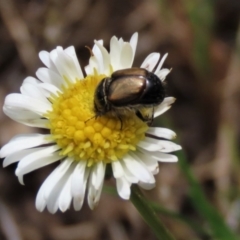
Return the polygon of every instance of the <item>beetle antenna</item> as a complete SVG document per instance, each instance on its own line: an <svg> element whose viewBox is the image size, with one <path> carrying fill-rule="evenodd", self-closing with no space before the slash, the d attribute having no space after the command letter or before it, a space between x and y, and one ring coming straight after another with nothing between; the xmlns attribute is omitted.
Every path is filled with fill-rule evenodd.
<svg viewBox="0 0 240 240"><path fill-rule="evenodd" d="M91 48L89 46L85 46L85 48L87 48L89 50L90 54L90 56L94 56L94 53L93 53Z"/></svg>
<svg viewBox="0 0 240 240"><path fill-rule="evenodd" d="M90 118L83 122L86 123L90 120L97 117L98 116L94 116Z"/></svg>

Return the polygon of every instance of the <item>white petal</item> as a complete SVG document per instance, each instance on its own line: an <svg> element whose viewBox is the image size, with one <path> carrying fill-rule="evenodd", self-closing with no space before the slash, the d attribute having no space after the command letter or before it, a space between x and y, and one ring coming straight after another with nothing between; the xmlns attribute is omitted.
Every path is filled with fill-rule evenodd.
<svg viewBox="0 0 240 240"><path fill-rule="evenodd" d="M38 211L42 212L46 206L47 202L45 198L43 196L44 193L42 189L43 189L43 186L46 181L45 179L45 181L42 185L39 191L38 192L35 202L35 206Z"/></svg>
<svg viewBox="0 0 240 240"><path fill-rule="evenodd" d="M46 147L42 149L36 151L28 155L21 159L15 172L15 173L18 177L21 184L25 184L23 182L23 175L24 175L32 171L42 167L50 164L57 161L63 157L58 154L59 153L53 153L59 149L60 148L56 145L54 146Z"/></svg>
<svg viewBox="0 0 240 240"><path fill-rule="evenodd" d="M91 60L97 64L97 68L95 69L99 72L97 73L104 73L104 69L103 56L101 51L99 47L95 44L92 50L94 55L95 56L91 57Z"/></svg>
<svg viewBox="0 0 240 240"><path fill-rule="evenodd" d="M169 54L165 54L162 58L160 62L155 71L155 74L157 74L161 68L164 62L168 55Z"/></svg>
<svg viewBox="0 0 240 240"><path fill-rule="evenodd" d="M73 197L82 197L83 195L83 184L82 184L84 179L84 175L86 168L87 161L80 161L76 166L73 172L72 176L71 189Z"/></svg>
<svg viewBox="0 0 240 240"><path fill-rule="evenodd" d="M50 61L51 63L49 52L45 51L41 51L40 53L39 51L39 56L40 60L45 64L45 67L46 65L49 69L51 65Z"/></svg>
<svg viewBox="0 0 240 240"><path fill-rule="evenodd" d="M26 77L28 78L25 78L22 85L27 84L31 84L37 87L45 97L46 98L50 97L49 96L48 92L52 92L50 90L52 89L56 88L60 93L60 90L54 85L50 83L43 82L35 78L31 77ZM43 68L46 69L48 72L48 69L47 68ZM47 88L45 86L46 84ZM49 91L49 87L50 89Z"/></svg>
<svg viewBox="0 0 240 240"><path fill-rule="evenodd" d="M0 152L0 157L2 158L6 157L6 156L22 150L38 146L43 144L47 144L53 142L53 140L50 140L49 135L35 134L24 134L16 136L10 141L10 142L3 146Z"/></svg>
<svg viewBox="0 0 240 240"><path fill-rule="evenodd" d="M142 164L140 163L135 159L131 156L129 155L125 155L127 156L124 156L123 160L126 165L126 166L131 173L141 181L145 182L149 182L150 183L155 182L155 180L152 174L145 168L144 168Z"/></svg>
<svg viewBox="0 0 240 240"><path fill-rule="evenodd" d="M154 153L153 157L157 159L158 161L163 162L177 162L178 160L178 159L175 155L169 154L159 152L155 152L157 153Z"/></svg>
<svg viewBox="0 0 240 240"><path fill-rule="evenodd" d="M119 43L117 38L115 36L111 38L110 43L110 58L111 64L113 68L113 71L115 71L119 69L120 55L120 51L121 51Z"/></svg>
<svg viewBox="0 0 240 240"><path fill-rule="evenodd" d="M149 171L151 171L152 174L155 175L159 173L159 165L157 165L156 168L151 170L150 168Z"/></svg>
<svg viewBox="0 0 240 240"><path fill-rule="evenodd" d="M124 43L123 38L119 38L118 42L120 47L121 48L122 48L125 42Z"/></svg>
<svg viewBox="0 0 240 240"><path fill-rule="evenodd" d="M62 162L50 175L49 175L40 188L37 195L36 200L36 207L39 211L43 211L48 202L49 197L52 191L58 182L60 181L67 171L72 163L72 161L71 159L67 159L63 161ZM54 209L51 210L55 210L55 207Z"/></svg>
<svg viewBox="0 0 240 240"><path fill-rule="evenodd" d="M12 93L14 94L9 94L5 99L5 103L3 104L7 107L13 107L22 109L32 111L39 114L44 114L52 109L52 107L50 103L47 103L39 100L32 97L27 96L20 94Z"/></svg>
<svg viewBox="0 0 240 240"><path fill-rule="evenodd" d="M27 155L33 152L35 152L40 149L44 149L42 148L35 148L31 149L25 149L18 152L16 152L7 156L4 160L3 163L3 167L5 167L11 164L21 160L23 158Z"/></svg>
<svg viewBox="0 0 240 240"><path fill-rule="evenodd" d="M52 69L44 68L39 68L36 73L36 76L44 83L49 83L55 86L59 89L61 88L61 86L65 84L65 82L63 78L57 73L51 70Z"/></svg>
<svg viewBox="0 0 240 240"><path fill-rule="evenodd" d="M91 182L92 180L91 184L95 187L93 188L98 189L100 186L102 179L104 179L105 173L106 164L105 164L101 161L97 163L96 163L93 168L91 174Z"/></svg>
<svg viewBox="0 0 240 240"><path fill-rule="evenodd" d="M78 59L76 55L75 48L72 46L71 46L67 48L63 51L65 52L72 57L72 59L75 65L77 76L80 78L78 79L82 79L84 78L82 70L79 63Z"/></svg>
<svg viewBox="0 0 240 240"><path fill-rule="evenodd" d="M62 188L61 192L58 199L58 203L59 209L63 212L65 212L70 206L72 198L71 189L71 182L72 176L71 172L70 172L67 177L67 179L63 187Z"/></svg>
<svg viewBox="0 0 240 240"><path fill-rule="evenodd" d="M101 180L99 177L99 185L98 189L95 188L93 183L93 179L95 174L94 172L97 170L93 169L92 168L92 173L91 171L88 187L88 201L89 207L93 210L97 205L99 201L101 194L104 180L104 176Z"/></svg>
<svg viewBox="0 0 240 240"><path fill-rule="evenodd" d="M69 168L62 177L61 177L52 190L48 198L47 203L47 208L50 213L54 213L59 209L64 211L69 207L72 197L71 198L70 186L71 176L73 169L73 168L71 165ZM60 207L60 201L62 205L62 210Z"/></svg>
<svg viewBox="0 0 240 240"><path fill-rule="evenodd" d="M98 47L95 43L92 50L95 55L95 50L97 50L98 49L99 51ZM101 45L103 46L103 42L104 43L102 39L98 40L94 40L94 43L96 41Z"/></svg>
<svg viewBox="0 0 240 240"><path fill-rule="evenodd" d="M23 185L24 185L23 176L28 173L40 168L48 165L60 160L62 157L57 154L51 154L51 155L44 157L40 159L38 159L33 162L32 162L27 166L26 167L19 170L20 169L15 169L19 171L17 172L16 173L16 174L20 183Z"/></svg>
<svg viewBox="0 0 240 240"><path fill-rule="evenodd" d="M63 93L62 92L59 88L52 84L48 83L43 83L39 84L41 88L45 90L45 95L48 99L52 93L53 94L57 96L59 93Z"/></svg>
<svg viewBox="0 0 240 240"><path fill-rule="evenodd" d="M138 34L136 31L132 36L130 40L130 44L132 48L133 52L133 58L135 55L136 50L138 39Z"/></svg>
<svg viewBox="0 0 240 240"><path fill-rule="evenodd" d="M139 181L137 177L132 174L134 173L130 172L130 171L126 165L123 161L119 162L121 163L122 167L124 170L124 177L128 182L132 184L133 183L138 183Z"/></svg>
<svg viewBox="0 0 240 240"><path fill-rule="evenodd" d="M167 153L177 151L182 149L183 148L179 145L175 143L169 141L163 140L161 140L157 143L162 147L161 152L163 152Z"/></svg>
<svg viewBox="0 0 240 240"><path fill-rule="evenodd" d="M103 68L101 72L102 73L106 74L107 75L111 74L110 73L110 58L108 53L106 49L100 44L96 41L95 42L95 43L98 47L101 52L102 59L103 63Z"/></svg>
<svg viewBox="0 0 240 240"><path fill-rule="evenodd" d="M155 118L167 111L167 110L171 108L171 106L175 101L176 99L172 97L168 97L166 98L165 98L163 102L158 106L155 108L154 109L154 118Z"/></svg>
<svg viewBox="0 0 240 240"><path fill-rule="evenodd" d="M85 68L86 73L89 75L94 75L95 73L95 71L98 71L96 72L101 73L101 69L102 63L98 63L98 61L96 57L95 56L91 56L89 60L89 66L88 64Z"/></svg>
<svg viewBox="0 0 240 240"><path fill-rule="evenodd" d="M137 149L146 155L157 160L157 161L164 162L177 162L178 160L178 159L175 155L163 153L161 152L153 152L149 153L147 150L139 149Z"/></svg>
<svg viewBox="0 0 240 240"><path fill-rule="evenodd" d="M113 161L111 165L112 167L113 174L115 178L119 178L123 176L124 175L124 171L122 167L122 166L119 161Z"/></svg>
<svg viewBox="0 0 240 240"><path fill-rule="evenodd" d="M117 178L116 181L117 190L119 195L122 199L124 199L128 200L130 197L131 191L130 186L131 188L131 185L126 179L122 177L123 178Z"/></svg>
<svg viewBox="0 0 240 240"><path fill-rule="evenodd" d="M132 66L133 60L134 59L133 50L130 44L128 43L124 43L121 54L120 59L120 64L122 69L129 68L133 67Z"/></svg>
<svg viewBox="0 0 240 240"><path fill-rule="evenodd" d="M48 99L46 98L42 89L38 87L40 86L38 85L36 85L32 83L28 83L26 82L21 86L20 90L22 94L27 96L32 97L36 99L38 99L43 102L49 103Z"/></svg>
<svg viewBox="0 0 240 240"><path fill-rule="evenodd" d="M44 64L46 67L47 65L47 68L54 72L58 74L59 73L54 63L51 59L50 56L53 55L57 55L57 50L55 49L53 49L50 53L46 51L42 51L39 53L39 57Z"/></svg>
<svg viewBox="0 0 240 240"><path fill-rule="evenodd" d="M70 158L63 160L59 166L54 170L54 178L52 178L52 182L47 184L49 185L47 187L45 190L44 196L47 200L49 196L54 187L57 183L63 177L70 167L73 161L73 159L68 159Z"/></svg>
<svg viewBox="0 0 240 240"><path fill-rule="evenodd" d="M54 146L47 147L43 147L41 148L35 149L35 152L33 152L21 159L16 170L16 174L18 175L18 173L19 173L31 164L32 164L37 160L38 160L47 156L50 156L55 152L60 149L60 147L56 145L52 145ZM57 154L59 157L60 158L64 158L61 156L59 156L58 152Z"/></svg>
<svg viewBox="0 0 240 240"><path fill-rule="evenodd" d="M95 74L93 73L90 65L85 66L84 68L86 75L91 75Z"/></svg>
<svg viewBox="0 0 240 240"><path fill-rule="evenodd" d="M73 202L74 209L77 211L81 209L83 204L84 198L84 197L82 198L74 197ZM85 196L85 192L88 178L90 170L89 172L88 170L85 172L83 184L84 188L84 194Z"/></svg>
<svg viewBox="0 0 240 240"><path fill-rule="evenodd" d="M176 133L169 129L156 127L149 127L148 132L147 130L147 134L150 134L157 137L162 138L168 139L172 139L176 138Z"/></svg>
<svg viewBox="0 0 240 240"><path fill-rule="evenodd" d="M154 158L152 156L152 151L151 153L147 151L142 152L138 151L130 153L134 158L138 157L138 161L142 162L143 165L153 174L157 174L159 169L158 165L158 161Z"/></svg>
<svg viewBox="0 0 240 240"><path fill-rule="evenodd" d="M90 173L89 168L85 168L85 172L79 171L79 165L77 171L75 167L75 169L72 178L72 188L73 202L73 206L76 211L79 211L82 207L83 202L86 189L87 182L89 174ZM81 167L82 169L82 166Z"/></svg>
<svg viewBox="0 0 240 240"><path fill-rule="evenodd" d="M148 152L157 151L159 150L159 146L156 144L152 144L154 143L147 142L143 140L139 142L137 146L141 148L150 151Z"/></svg>
<svg viewBox="0 0 240 240"><path fill-rule="evenodd" d="M151 72L152 72L152 71L156 65L159 60L160 56L160 54L158 53L153 53L149 54L143 62L141 66L141 68L144 68Z"/></svg>
<svg viewBox="0 0 240 240"><path fill-rule="evenodd" d="M28 126L40 128L49 129L48 123L49 125L49 120L45 119L30 119L32 120L22 121L17 121Z"/></svg>
<svg viewBox="0 0 240 240"><path fill-rule="evenodd" d="M42 82L37 79L33 77L27 76L29 77L27 77L23 80L23 84L22 85L26 83L28 83L36 85L36 86L40 83Z"/></svg>
<svg viewBox="0 0 240 240"><path fill-rule="evenodd" d="M3 107L4 113L8 116L9 116L15 120L16 118L16 122L18 120L24 120L22 121L29 119L41 119L42 117L42 115L38 113L33 112L29 110L24 110L19 108L11 107L4 105ZM15 112L16 110L16 114Z"/></svg>
<svg viewBox="0 0 240 240"><path fill-rule="evenodd" d="M166 153L176 151L181 149L181 146L174 143L170 141L164 140L160 140L149 137L144 137L146 138L142 141L154 144L157 144L159 147L158 151L164 152Z"/></svg>
<svg viewBox="0 0 240 240"><path fill-rule="evenodd" d="M22 110L22 109L3 106L3 110L5 114L13 120L31 127L48 128L47 124L49 123L49 120L45 119L42 119L41 115L38 114L30 111L28 110Z"/></svg>
<svg viewBox="0 0 240 240"><path fill-rule="evenodd" d="M67 78L67 80L73 82L73 83L80 79L81 76L78 75L78 69L76 66L74 61L71 56L64 52L64 51L61 46L56 48L57 53L56 55L56 52L52 53L51 51L50 56L51 60L53 61L58 71L62 77L63 78Z"/></svg>
<svg viewBox="0 0 240 240"><path fill-rule="evenodd" d="M102 190L103 184L103 182L101 182L100 188L96 190L95 188L91 186L91 188L89 185L88 199L88 203L91 210L92 210L98 205L100 198Z"/></svg>
<svg viewBox="0 0 240 240"><path fill-rule="evenodd" d="M172 70L166 69L161 69L160 71L155 74L160 78L161 81L164 81L166 77L170 72Z"/></svg>

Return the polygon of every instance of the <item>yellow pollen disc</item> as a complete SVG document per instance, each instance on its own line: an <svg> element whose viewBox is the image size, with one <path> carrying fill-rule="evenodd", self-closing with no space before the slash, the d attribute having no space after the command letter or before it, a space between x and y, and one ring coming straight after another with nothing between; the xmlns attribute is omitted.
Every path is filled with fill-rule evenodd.
<svg viewBox="0 0 240 240"><path fill-rule="evenodd" d="M79 80L74 83L68 83L68 87L63 87L62 92L57 95L51 96L50 100L52 104L52 111L48 112L45 116L49 121L49 126L52 136L61 148L60 155L72 157L77 161L83 160L88 161L88 166L100 161L107 163L121 159L128 151L135 151L137 143L143 139L148 128L147 124L142 121L132 112L127 112L126 115L122 116L122 130L120 119L110 114L106 114L103 116L95 118L94 103L94 93L98 83L106 76L102 75L96 75L94 76L87 76L84 80Z"/></svg>

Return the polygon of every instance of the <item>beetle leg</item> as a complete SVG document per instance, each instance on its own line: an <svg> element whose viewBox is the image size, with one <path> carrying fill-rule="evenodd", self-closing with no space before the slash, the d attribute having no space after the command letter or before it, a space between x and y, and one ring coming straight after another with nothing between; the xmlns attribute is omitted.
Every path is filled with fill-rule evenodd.
<svg viewBox="0 0 240 240"><path fill-rule="evenodd" d="M142 114L138 109L136 112L136 116L144 122L148 122L146 123L150 126L152 124L154 117L154 107L152 107L152 111L151 118L149 115L145 117L144 118Z"/></svg>
<svg viewBox="0 0 240 240"><path fill-rule="evenodd" d="M150 121L148 121L148 123L149 127L152 123L154 118L154 107L152 107L152 114L150 119L149 117Z"/></svg>
<svg viewBox="0 0 240 240"><path fill-rule="evenodd" d="M138 110L136 112L136 116L144 122L146 122L146 120L143 116L141 112Z"/></svg>
<svg viewBox="0 0 240 240"><path fill-rule="evenodd" d="M86 123L90 120L94 118L97 118L99 116L95 115L94 116L84 121L84 123Z"/></svg>
<svg viewBox="0 0 240 240"><path fill-rule="evenodd" d="M121 129L122 131L123 122L120 116L119 115L117 116L120 121L121 125L120 131Z"/></svg>

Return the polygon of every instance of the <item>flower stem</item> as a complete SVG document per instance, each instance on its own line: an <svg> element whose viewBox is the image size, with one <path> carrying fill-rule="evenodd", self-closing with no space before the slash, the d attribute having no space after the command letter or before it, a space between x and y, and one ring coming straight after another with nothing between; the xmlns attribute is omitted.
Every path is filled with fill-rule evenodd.
<svg viewBox="0 0 240 240"><path fill-rule="evenodd" d="M137 185L133 185L132 187L131 196L131 200L134 205L141 215L145 221L150 227L156 235L157 239L162 240L175 240L175 239L165 227L151 206L146 200L142 193Z"/></svg>

